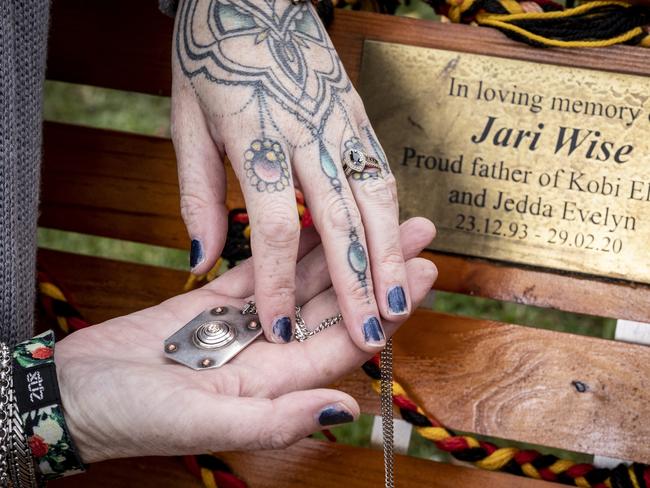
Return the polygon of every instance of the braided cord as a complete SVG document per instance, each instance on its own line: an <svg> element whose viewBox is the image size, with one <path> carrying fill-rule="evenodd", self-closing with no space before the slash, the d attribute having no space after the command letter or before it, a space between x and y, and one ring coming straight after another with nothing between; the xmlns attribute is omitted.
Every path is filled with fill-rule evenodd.
<svg viewBox="0 0 650 488"><path fill-rule="evenodd" d="M522 450L515 447L499 447L492 443L479 440L469 435L458 435L445 427L434 417L427 413L410 398L400 383L393 380L393 404L399 409L402 419L412 424L419 435L435 444L441 450L449 453L458 460L472 463L477 467L491 471L502 471L527 477L586 488L650 488L650 466L638 462L628 466L622 463L613 469L599 468L587 463L577 463L533 450ZM376 356L363 365L363 370L372 380L372 386L377 393L381 393L381 370L379 366L380 357Z"/></svg>
<svg viewBox="0 0 650 488"><path fill-rule="evenodd" d="M650 23L650 7L641 5L634 5L633 1L613 0L601 0L587 1L574 8L574 0L567 0L566 7L553 0L424 0L440 15L455 23L476 24L496 28L512 39L538 47L584 48L603 47L619 44L630 44L650 48L650 36L645 27ZM344 8L350 6L354 9L361 9L393 14L402 3L398 0L321 0L322 5L331 2L335 7Z"/></svg>
<svg viewBox="0 0 650 488"><path fill-rule="evenodd" d="M620 0L600 0L590 1L576 7L566 9L561 5L550 0L531 0L518 2L514 0L426 0L438 14L446 16L454 23L470 23L475 22L480 25L497 28L511 38L538 47L585 48L605 47L618 44L635 44L644 47L650 46L650 37L644 28L650 21L650 8L633 4ZM531 12L530 4L537 6Z"/></svg>

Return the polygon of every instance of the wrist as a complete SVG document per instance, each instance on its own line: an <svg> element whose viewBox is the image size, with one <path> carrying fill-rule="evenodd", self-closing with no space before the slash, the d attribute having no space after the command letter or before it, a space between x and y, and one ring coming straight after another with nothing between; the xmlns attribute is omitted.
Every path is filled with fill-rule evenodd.
<svg viewBox="0 0 650 488"><path fill-rule="evenodd" d="M88 464L108 459L110 455L105 452L106 446L102 447L102 443L97 442L97 436L88 420L92 413L79 408L79 391L83 389L76 372L81 372L81 368L76 364L78 360L69 346L69 341L64 340L57 344L55 360L57 376L61 399L61 406L71 436L84 463Z"/></svg>
<svg viewBox="0 0 650 488"><path fill-rule="evenodd" d="M19 344L13 351L13 379L17 405L29 448L36 464L44 479L48 480L81 472L85 469L67 426L64 416L54 357L54 333L50 331Z"/></svg>

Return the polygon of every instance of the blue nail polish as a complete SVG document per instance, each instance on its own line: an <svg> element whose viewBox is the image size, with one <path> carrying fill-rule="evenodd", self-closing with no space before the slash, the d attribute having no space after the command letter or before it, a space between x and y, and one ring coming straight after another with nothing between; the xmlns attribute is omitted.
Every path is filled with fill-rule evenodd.
<svg viewBox="0 0 650 488"><path fill-rule="evenodd" d="M292 337L292 326L290 318L285 316L286 317L277 318L273 324L272 330L274 335L286 343L290 341Z"/></svg>
<svg viewBox="0 0 650 488"><path fill-rule="evenodd" d="M385 338L381 325L379 321L376 317L369 317L363 324L364 339L366 343L371 344L384 344Z"/></svg>
<svg viewBox="0 0 650 488"><path fill-rule="evenodd" d="M318 416L318 420L319 424L323 426L327 426L351 422L355 419L348 411L344 410L337 406L328 406L321 410Z"/></svg>
<svg viewBox="0 0 650 488"><path fill-rule="evenodd" d="M203 251L202 246L200 241L196 239L192 239L191 243L190 260L190 269L196 267L203 259Z"/></svg>
<svg viewBox="0 0 650 488"><path fill-rule="evenodd" d="M388 305L390 313L395 315L399 315L407 313L407 305L406 298L404 290L402 286L394 286L388 290L387 297Z"/></svg>

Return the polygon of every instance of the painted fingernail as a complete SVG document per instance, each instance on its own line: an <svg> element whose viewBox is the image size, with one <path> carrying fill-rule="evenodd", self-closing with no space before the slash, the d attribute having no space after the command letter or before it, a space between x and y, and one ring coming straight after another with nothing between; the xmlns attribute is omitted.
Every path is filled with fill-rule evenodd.
<svg viewBox="0 0 650 488"><path fill-rule="evenodd" d="M192 239L191 243L190 258L190 268L192 269L202 262L204 258L202 245L200 241L196 239Z"/></svg>
<svg viewBox="0 0 650 488"><path fill-rule="evenodd" d="M404 290L402 286L394 286L388 290L387 297L389 312L394 315L402 315L407 313L407 303L405 294Z"/></svg>
<svg viewBox="0 0 650 488"><path fill-rule="evenodd" d="M353 415L341 404L337 403L338 404L329 405L323 408L318 415L318 421L321 426L328 426L352 422L354 419Z"/></svg>
<svg viewBox="0 0 650 488"><path fill-rule="evenodd" d="M385 342L385 336L380 323L378 319L373 316L366 319L363 325L364 340L367 344L376 345L383 345Z"/></svg>
<svg viewBox="0 0 650 488"><path fill-rule="evenodd" d="M291 319L286 316L278 318L274 322L272 327L273 335L277 338L282 342L286 343L290 341L292 337L292 328Z"/></svg>

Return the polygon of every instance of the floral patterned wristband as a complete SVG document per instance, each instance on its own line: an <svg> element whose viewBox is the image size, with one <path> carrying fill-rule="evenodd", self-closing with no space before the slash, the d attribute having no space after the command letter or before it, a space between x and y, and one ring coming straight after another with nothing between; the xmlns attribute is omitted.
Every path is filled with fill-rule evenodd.
<svg viewBox="0 0 650 488"><path fill-rule="evenodd" d="M54 333L50 330L16 346L13 352L14 364L14 383L16 398L23 423L27 440L36 464L45 480L49 480L83 472L85 467L77 452L65 422L61 401L54 360Z"/></svg>

